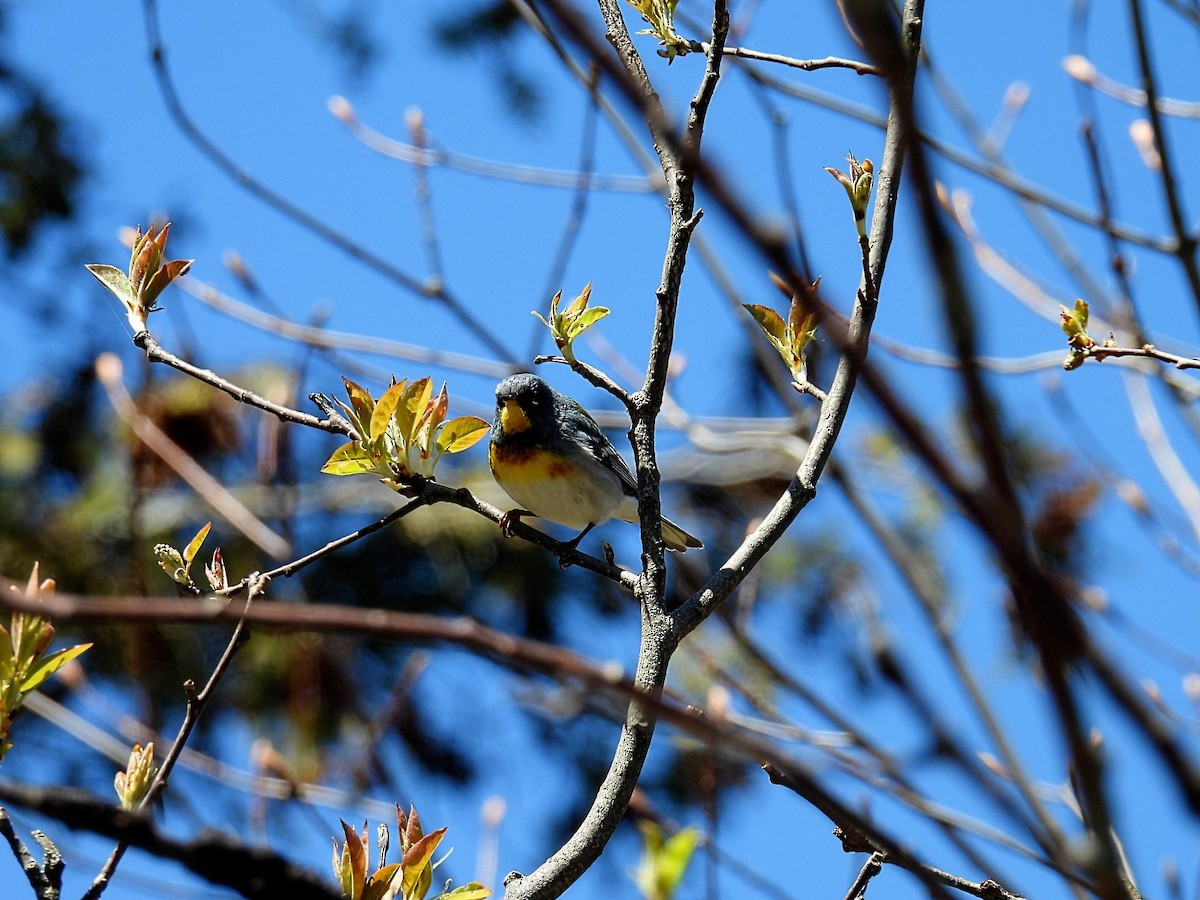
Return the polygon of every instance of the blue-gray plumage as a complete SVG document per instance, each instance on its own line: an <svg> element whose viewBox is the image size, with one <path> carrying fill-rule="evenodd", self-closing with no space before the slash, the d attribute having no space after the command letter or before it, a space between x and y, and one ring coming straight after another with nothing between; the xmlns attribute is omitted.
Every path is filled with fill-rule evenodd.
<svg viewBox="0 0 1200 900"><path fill-rule="evenodd" d="M497 406L489 448L489 460L496 482L527 512L582 531L576 542L592 527L611 518L637 523L637 482L628 465L589 414L580 405L533 374L517 374L504 379L496 389ZM663 539L668 548L679 551L703 547L700 541L664 517L662 521Z"/></svg>

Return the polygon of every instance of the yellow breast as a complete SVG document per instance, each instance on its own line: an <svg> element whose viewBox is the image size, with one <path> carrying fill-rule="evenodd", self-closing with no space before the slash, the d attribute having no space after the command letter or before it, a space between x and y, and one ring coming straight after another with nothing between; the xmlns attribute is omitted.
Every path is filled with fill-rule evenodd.
<svg viewBox="0 0 1200 900"><path fill-rule="evenodd" d="M620 486L615 477L602 472L581 469L567 458L539 449L492 444L489 449L489 460L495 480L520 507L549 520L577 529L609 519L622 498Z"/></svg>

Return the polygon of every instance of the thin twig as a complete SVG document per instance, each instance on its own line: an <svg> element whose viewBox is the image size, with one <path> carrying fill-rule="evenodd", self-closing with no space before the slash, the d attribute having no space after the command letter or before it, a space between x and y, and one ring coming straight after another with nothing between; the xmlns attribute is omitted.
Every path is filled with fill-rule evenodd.
<svg viewBox="0 0 1200 900"><path fill-rule="evenodd" d="M335 117L344 124L352 135L370 149L384 156L410 164L431 168L442 167L497 180L563 189L624 193L655 193L658 189L658 181L647 176L609 175L584 171L564 171L488 160L436 147L420 147L390 138L370 128L357 117L348 103L341 98L335 98L330 105Z"/></svg>
<svg viewBox="0 0 1200 900"><path fill-rule="evenodd" d="M1109 358L1146 358L1169 364L1180 370L1193 369L1200 369L1200 359L1178 355L1164 351L1151 344L1146 344L1141 347L1119 347L1097 344L1085 352L1085 357L1099 362Z"/></svg>
<svg viewBox="0 0 1200 900"><path fill-rule="evenodd" d="M928 800L915 786L892 755L877 744L834 706L817 695L810 687L782 669L738 626L719 614L718 619L726 623L739 647L771 681L794 694L848 737L853 747L867 754L877 767L878 775L860 766L850 767L847 760L839 759L845 768L866 784L889 793L899 801L941 827L948 840L980 871L994 871L994 867L987 864L959 832L979 837L1007 850L1039 863L1069 879L1079 878L1073 869L1049 857L1043 856L997 828L946 809Z"/></svg>
<svg viewBox="0 0 1200 900"><path fill-rule="evenodd" d="M351 533L329 542L319 549L259 576L265 578L290 577L302 569L342 548L382 529L420 508L427 506L429 502L424 496L420 496L398 509L376 521ZM251 586L250 576L237 585L219 593L232 596Z"/></svg>
<svg viewBox="0 0 1200 900"><path fill-rule="evenodd" d="M351 239L257 180L222 150L198 127L185 110L168 67L158 19L157 0L143 0L145 26L155 79L169 114L181 131L203 155L250 194L338 249L414 294L440 302L498 359L515 363L512 353L503 343L477 320L466 305L450 294L444 284L423 282L364 248L360 242Z"/></svg>
<svg viewBox="0 0 1200 900"><path fill-rule="evenodd" d="M849 325L838 341L842 355L805 458L785 492L760 524L700 591L674 613L677 628L689 634L729 596L816 493L816 484L833 450L863 366L877 305L860 284ZM871 274L876 291L880 290L890 248L892 228L906 148L902 135L903 120L895 111L898 100L893 97L883 154L877 170L876 194L870 229ZM911 91L920 41L921 3L910 0L904 11L908 82L906 89ZM778 259L777 247L750 225L743 226L748 234L757 237L756 246L772 265L788 262ZM739 204L733 219L742 224L750 221L752 216ZM830 325L830 317L823 304L813 304L821 314L821 326ZM726 208L736 200L726 196L722 201ZM781 272L794 271L790 265L781 266Z"/></svg>
<svg viewBox="0 0 1200 900"><path fill-rule="evenodd" d="M248 389L228 381L210 370L202 369L163 349L149 332L142 332L134 336L134 343L145 351L147 358L154 362L163 363L224 392L239 402L255 407L272 414L281 420L336 434L346 434L345 428L340 424L276 404Z"/></svg>
<svg viewBox="0 0 1200 900"><path fill-rule="evenodd" d="M115 354L105 353L98 358L96 366L97 377L117 415L136 435L139 440L165 463L202 499L228 522L265 553L276 560L286 558L291 551L288 542L259 519L218 480L209 473L155 424L140 411L124 387L120 360Z"/></svg>
<svg viewBox="0 0 1200 900"><path fill-rule="evenodd" d="M554 2L549 6L571 34L642 109L662 167L671 219L656 306L651 348L642 389L631 398L632 440L638 479L639 514L642 523L643 571L638 583L644 615L635 683L655 697L664 686L669 658L678 641L664 611L666 575L660 529L659 477L654 446L655 422L662 403L673 340L680 284L692 233L700 219L695 210L694 184L706 116L719 78L722 49L728 27L728 12L724 0L714 2L712 44L708 49L704 74L691 102L683 134L677 134L669 123L625 24L620 6L613 0L599 0L607 36L619 60L593 46L594 36L565 3ZM630 703L608 773L583 821L568 841L528 877L515 874L505 881L506 897L528 899L558 896L597 858L625 812L649 750L656 719L655 710L638 701Z"/></svg>
<svg viewBox="0 0 1200 900"><path fill-rule="evenodd" d="M1064 60L1063 68L1069 76L1103 94L1129 106L1145 108L1148 103L1146 92L1140 89L1129 87L1099 72L1092 61L1080 55L1074 55ZM1200 103L1159 97L1157 101L1157 108L1163 115L1191 119L1200 118Z"/></svg>
<svg viewBox="0 0 1200 900"><path fill-rule="evenodd" d="M167 364L220 389L241 402L264 409L283 420L354 438L355 434L347 422L330 418L324 420L274 403L207 370L200 369L162 349L147 331L135 336L135 343L144 348L149 358ZM555 553L563 565L576 565L612 579L631 591L636 579L630 572L615 565L580 552L572 545L559 541L518 521L512 529L512 534ZM430 479L414 479L412 489L427 503L450 502L498 522L502 511L478 499L469 490L448 488ZM358 539L352 536L341 540L348 542ZM377 523L371 530L382 526Z"/></svg>
<svg viewBox="0 0 1200 900"><path fill-rule="evenodd" d="M1162 424L1145 377L1132 373L1126 373L1124 383L1137 430L1154 464L1167 487L1191 525L1194 538L1200 542L1200 489L1176 451Z"/></svg>
<svg viewBox="0 0 1200 900"><path fill-rule="evenodd" d="M1173 152L1169 143L1158 101L1158 91L1144 18L1141 0L1129 0L1128 4L1142 80L1142 86L1147 98L1146 112L1153 132L1155 148L1160 161L1158 167L1165 199L1175 237L1175 253L1183 269L1197 307L1200 311L1200 267L1196 259L1198 240L1190 231L1183 205L1181 186L1174 168Z"/></svg>
<svg viewBox="0 0 1200 900"><path fill-rule="evenodd" d="M855 880L845 895L844 900L855 900L864 895L871 879L878 875L886 858L886 854L881 851L875 851L868 858L860 870Z"/></svg>
<svg viewBox="0 0 1200 900"><path fill-rule="evenodd" d="M835 824L864 836L879 849L885 849L893 860L908 860L917 872L922 865L902 844L831 793L796 760L737 724L696 710L694 706L643 688L612 664L588 660L567 649L499 632L468 619L319 604L297 604L260 600L240 611L219 600L178 598L94 598L55 593L31 602L18 592L0 591L0 604L18 610L31 606L60 622L145 622L207 624L238 619L257 628L285 631L340 632L411 642L444 643L469 649L510 668L542 672L592 690L610 692L631 699L688 734L759 762L766 760L774 772L785 773L788 786L809 796ZM18 790L16 785L0 783L0 797L12 797ZM75 822L82 827L93 827L87 822ZM39 797L58 797L52 791Z"/></svg>
<svg viewBox="0 0 1200 900"><path fill-rule="evenodd" d="M431 275L438 285L444 284L446 280L437 228L432 205L432 189L426 166L418 162L413 168L416 203L420 216L422 240L426 248ZM422 150L426 147L428 138L424 127L423 114L418 110L412 110L407 117L413 144Z"/></svg>
<svg viewBox="0 0 1200 900"><path fill-rule="evenodd" d="M1159 237L1122 222L1105 223L1093 212L1083 206L1051 192L1018 175L1005 167L970 154L926 132L920 132L919 139L942 158L997 185L1018 197L1037 203L1068 218L1099 230L1106 230L1125 241L1162 253L1175 254L1176 241ZM884 129L887 122L872 110L839 97L807 86L780 81L752 70L750 75L783 94L797 98L853 119Z"/></svg>
<svg viewBox="0 0 1200 900"><path fill-rule="evenodd" d="M114 839L126 846L136 846L156 858L175 861L210 883L231 887L244 897L254 900L275 900L280 897L296 900L338 900L340 893L330 886L328 878L302 868L270 850L246 846L236 839L210 831L191 841L178 841L163 834L149 818L99 801L77 790L38 787L9 781L0 781L0 799L56 819L70 826Z"/></svg>
<svg viewBox="0 0 1200 900"><path fill-rule="evenodd" d="M981 783L1004 810L1022 824L1055 865L1069 870L1070 862L1062 832L1041 801L1012 742L1006 734L948 624L945 604L931 585L926 568L908 545L902 534L890 527L860 492L849 472L839 465L831 473L835 483L841 487L852 507L896 567L932 627L936 638L1000 757L1013 784L1035 818L1038 828L1010 804L1007 796L996 791L991 778L977 768L964 766L964 773ZM955 752L956 761L962 755Z"/></svg>
<svg viewBox="0 0 1200 900"><path fill-rule="evenodd" d="M251 586L241 616L226 647L203 689L195 694L194 683L189 679L184 685L186 700L185 714L179 730L150 786L134 812L148 812L166 789L170 775L195 726L211 700L216 688L246 637L246 614L255 598L266 589L269 579L259 576ZM127 841L120 840L88 890L81 900L97 900L106 888L129 845Z"/></svg>
<svg viewBox="0 0 1200 900"><path fill-rule="evenodd" d="M542 293L541 298L552 297L561 286L564 274L579 237L588 206L592 186L587 178L593 171L594 167L600 105L599 72L593 64L590 73L590 80L587 86L588 104L585 111L580 149L579 171L584 178L574 193ZM528 356L533 356L544 337L544 329L535 325L532 333Z"/></svg>
<svg viewBox="0 0 1200 900"><path fill-rule="evenodd" d="M1073 667L1091 643L1074 607L1067 587L1056 582L1033 553L1024 514L1005 449L1005 435L989 391L973 361L978 336L967 298L966 286L943 221L938 212L928 154L917 139L913 106L900 106L905 119L916 197L930 258L938 262L938 281L951 338L964 366L960 371L963 390L972 419L973 437L987 477L982 485L968 484L919 431L920 427L889 398L888 414L927 463L938 461L937 477L956 494L999 555L1014 609L1023 633L1037 653L1062 734L1068 745L1086 823L1099 851L1093 869L1105 895L1127 896L1112 836L1112 812L1103 785L1103 760L1091 741L1079 701ZM888 34L889 22L873 7L850 5L846 8L861 14L856 23L869 30L871 55L888 68L894 68L896 38ZM868 380L878 401L890 393L874 372Z"/></svg>
<svg viewBox="0 0 1200 900"><path fill-rule="evenodd" d="M873 65L859 61L829 56L821 59L799 59L777 54L761 52L741 47L727 47L723 49L727 55L754 60L778 64L807 71L811 71L828 68L839 68L848 69L860 75L879 76L879 70ZM708 45L700 45L706 50Z"/></svg>
<svg viewBox="0 0 1200 900"><path fill-rule="evenodd" d="M534 357L535 365L550 363L565 365L569 367L594 386L607 392L618 399L626 407L631 415L634 411L629 393L603 371L580 360L569 360L564 357L556 355L539 355Z"/></svg>
<svg viewBox="0 0 1200 900"><path fill-rule="evenodd" d="M64 862L57 848L42 831L31 832L43 849L43 864L39 864L23 841L16 835L7 811L0 806L0 836L4 837L25 874L38 900L60 900Z"/></svg>
<svg viewBox="0 0 1200 900"><path fill-rule="evenodd" d="M394 804L375 801L357 794L319 784L242 770L189 747L184 747L177 765L223 789L237 791L259 798L296 801L333 810L359 809L373 818L385 818L394 813ZM82 692L75 686L76 693L92 710L94 719L99 719L112 727L120 736L114 736L75 711L40 692L34 692L27 696L25 709L52 724L73 739L122 766L129 760L129 745L135 742L143 745L168 746L170 738L108 704L94 688Z"/></svg>
<svg viewBox="0 0 1200 900"><path fill-rule="evenodd" d="M1079 290L1085 297L1098 299L1104 295L1104 289L1095 276L1092 267L1083 261L1075 248L1065 236L1059 222L1049 215L1049 209L1033 199L1017 195L1016 199L1018 207L1046 247L1075 280ZM940 68L934 64L927 49L924 55L922 69L944 105L958 121L980 154L989 162L1016 177L1015 169L991 134L978 123L968 103L963 100L956 79L943 75ZM1111 237L1115 223L1105 211L1101 210L1097 217L1104 233Z"/></svg>
<svg viewBox="0 0 1200 900"><path fill-rule="evenodd" d="M436 349L386 338L355 334L300 324L255 308L241 302L190 275L177 283L183 290L210 308L266 333L322 349L335 349L391 357L413 362L438 366L469 373L485 375L499 379L515 371L513 365L477 356Z"/></svg>

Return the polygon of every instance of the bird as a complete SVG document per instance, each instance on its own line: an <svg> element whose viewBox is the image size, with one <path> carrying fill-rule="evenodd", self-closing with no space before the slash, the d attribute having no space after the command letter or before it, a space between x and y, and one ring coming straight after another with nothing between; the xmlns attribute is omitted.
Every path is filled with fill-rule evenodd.
<svg viewBox="0 0 1200 900"><path fill-rule="evenodd" d="M595 526L614 518L633 523L639 522L636 480L628 465L592 417L575 400L558 391L537 375L522 372L503 379L496 388L496 415L490 432L489 463L496 482L520 507L501 516L501 528L508 533L522 515L538 516L581 532L567 544L573 548ZM701 541L664 516L661 522L662 537L667 548L680 552L704 547Z"/></svg>

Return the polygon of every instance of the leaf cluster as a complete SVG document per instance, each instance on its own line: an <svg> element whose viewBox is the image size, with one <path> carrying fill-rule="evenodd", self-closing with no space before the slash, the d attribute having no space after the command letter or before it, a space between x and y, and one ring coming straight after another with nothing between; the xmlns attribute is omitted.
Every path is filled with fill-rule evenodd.
<svg viewBox="0 0 1200 900"><path fill-rule="evenodd" d="M572 363L577 362L573 349L573 343L582 333L611 313L611 309L604 307L589 307L592 285L590 281L578 296L560 314L559 305L562 295L561 289L552 298L549 316L544 317L536 311L532 313L549 328L553 340L565 359Z"/></svg>
<svg viewBox="0 0 1200 900"><path fill-rule="evenodd" d="M771 307L759 304L743 304L787 366L795 382L802 385L808 383L807 370L807 347L816 336L817 322L815 315L808 313L803 297L799 294L793 294L785 282L772 274L773 283L791 297L787 320ZM820 283L820 279L810 288L814 296Z"/></svg>
<svg viewBox="0 0 1200 900"><path fill-rule="evenodd" d="M333 840L333 870L344 898L348 900L425 900L432 885L432 873L446 857L434 862L433 857L447 830L443 827L427 834L423 832L417 811L411 807L407 816L397 804L397 829L401 844L401 861L385 865L391 836L385 823L378 829L378 851L379 867L369 875L369 837L365 822L361 834L344 821L340 821L346 838L340 847L335 836ZM476 881L453 889L447 887L433 899L482 900L493 892Z"/></svg>
<svg viewBox="0 0 1200 900"><path fill-rule="evenodd" d="M120 801L121 808L130 811L138 808L148 794L158 770L153 764L154 756L154 744L150 742L144 746L136 744L132 747L126 770L118 772L114 778L114 788Z"/></svg>
<svg viewBox="0 0 1200 900"><path fill-rule="evenodd" d="M835 178L844 189L851 203L860 240L866 237L866 215L873 183L874 166L870 159L865 159L860 163L851 151L847 156L849 167L849 173L827 167L825 171Z"/></svg>
<svg viewBox="0 0 1200 900"><path fill-rule="evenodd" d="M1069 370L1079 368L1090 353L1098 344L1088 333L1089 305L1081 298L1076 300L1072 311L1061 307L1060 318L1061 327L1068 340L1069 352L1062 364L1064 369Z"/></svg>
<svg viewBox="0 0 1200 900"><path fill-rule="evenodd" d="M211 528L211 522L207 522L181 552L174 547L164 543L155 546L154 551L160 565L175 582L194 592L200 591L190 575L190 567ZM217 547L214 551L211 563L205 563L205 574L211 590L216 591L228 587L228 578L221 548Z"/></svg>
<svg viewBox="0 0 1200 900"><path fill-rule="evenodd" d="M166 242L170 231L170 223L166 223L156 236L153 224L144 235L139 228L134 238L128 274L114 266L101 264L87 265L88 270L111 292L120 300L126 311L127 319L136 334L145 331L149 313L157 310L156 300L171 282L188 271L194 260L174 260L164 262Z"/></svg>
<svg viewBox="0 0 1200 900"><path fill-rule="evenodd" d="M406 493L414 477L431 477L443 454L460 452L474 445L488 433L489 424L476 416L465 416L447 420L449 401L445 383L435 397L432 392L432 381L429 377L395 382L377 399L355 382L343 377L350 403L335 401L347 414L359 438L336 449L321 469L322 473L334 475L375 474L386 484L401 493Z"/></svg>
<svg viewBox="0 0 1200 900"><path fill-rule="evenodd" d="M48 678L91 647L91 643L77 645L50 655L45 655L55 636L55 629L48 620L38 615L26 613L13 613L9 630L0 625L0 762L11 748L11 731L15 715L23 704L25 695L35 690ZM35 599L43 592L48 593L54 590L54 582L48 579L38 584L36 565L24 594L26 599Z"/></svg>
<svg viewBox="0 0 1200 900"><path fill-rule="evenodd" d="M656 51L659 56L668 60L668 65L677 56L685 55L695 49L691 42L676 33L674 22L674 12L679 0L627 0L651 27L637 33L642 34L651 34L659 39L661 47Z"/></svg>

